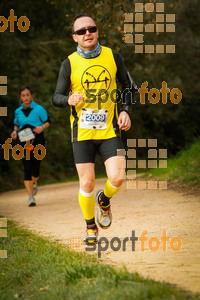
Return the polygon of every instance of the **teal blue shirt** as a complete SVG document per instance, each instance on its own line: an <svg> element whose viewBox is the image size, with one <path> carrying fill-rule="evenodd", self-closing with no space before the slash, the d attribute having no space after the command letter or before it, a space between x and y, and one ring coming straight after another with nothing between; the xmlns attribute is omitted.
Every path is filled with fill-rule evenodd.
<svg viewBox="0 0 200 300"><path fill-rule="evenodd" d="M43 125L47 120L48 119L48 115L46 110L43 107L32 100L30 106L28 106L32 109L28 116L25 116L24 112L22 111L24 107L24 104L23 104L18 108L15 111L14 125L18 126L20 131L24 125L29 125L35 127Z"/></svg>

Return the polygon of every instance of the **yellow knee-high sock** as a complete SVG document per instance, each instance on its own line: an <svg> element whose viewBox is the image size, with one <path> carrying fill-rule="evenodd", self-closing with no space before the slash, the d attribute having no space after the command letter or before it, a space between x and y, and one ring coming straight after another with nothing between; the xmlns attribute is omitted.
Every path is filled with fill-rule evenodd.
<svg viewBox="0 0 200 300"><path fill-rule="evenodd" d="M94 192L88 193L86 193L80 189L79 194L79 203L83 213L84 217L86 220L90 220L90 219L94 218L94 214L95 202Z"/></svg>
<svg viewBox="0 0 200 300"><path fill-rule="evenodd" d="M122 187L122 184L120 187L116 187L112 185L109 181L108 179L106 182L106 183L104 191L105 196L109 198L113 197L117 192L119 192Z"/></svg>

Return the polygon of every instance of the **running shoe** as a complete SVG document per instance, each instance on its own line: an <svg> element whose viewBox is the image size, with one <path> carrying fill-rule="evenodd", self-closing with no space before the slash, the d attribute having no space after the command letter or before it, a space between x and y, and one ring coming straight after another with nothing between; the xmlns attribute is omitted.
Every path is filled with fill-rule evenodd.
<svg viewBox="0 0 200 300"><path fill-rule="evenodd" d="M28 202L28 206L36 206L35 198L33 196L29 196Z"/></svg>
<svg viewBox="0 0 200 300"><path fill-rule="evenodd" d="M98 228L94 228L96 229L86 229L86 230L83 242L87 245L96 244L98 241Z"/></svg>
<svg viewBox="0 0 200 300"><path fill-rule="evenodd" d="M37 188L38 184L37 186L37 180L34 184L33 182L33 195L36 195L37 193Z"/></svg>
<svg viewBox="0 0 200 300"><path fill-rule="evenodd" d="M110 226L112 222L111 205L103 206L98 203L101 203L101 195L103 194L103 190L98 190L95 197L96 201L98 205L97 220L98 225L103 229L108 229Z"/></svg>

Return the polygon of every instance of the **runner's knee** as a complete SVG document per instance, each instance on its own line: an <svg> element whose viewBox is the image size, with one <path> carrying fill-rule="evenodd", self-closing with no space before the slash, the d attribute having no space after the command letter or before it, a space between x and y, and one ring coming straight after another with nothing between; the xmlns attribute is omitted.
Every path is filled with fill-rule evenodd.
<svg viewBox="0 0 200 300"><path fill-rule="evenodd" d="M94 189L94 187L95 183L93 179L84 179L80 180L80 186L83 191L89 193L93 191Z"/></svg>
<svg viewBox="0 0 200 300"><path fill-rule="evenodd" d="M108 178L110 182L113 186L119 187L123 184L124 180L123 178L120 178L116 176L111 176Z"/></svg>

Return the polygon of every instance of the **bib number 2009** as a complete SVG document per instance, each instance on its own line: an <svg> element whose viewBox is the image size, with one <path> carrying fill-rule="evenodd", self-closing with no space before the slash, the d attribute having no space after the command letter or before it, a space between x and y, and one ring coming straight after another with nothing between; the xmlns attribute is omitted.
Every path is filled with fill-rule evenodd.
<svg viewBox="0 0 200 300"><path fill-rule="evenodd" d="M107 127L107 122L108 110L103 110L105 109L100 110L96 110L90 109L82 108L79 125L80 128L91 129L106 129Z"/></svg>
<svg viewBox="0 0 200 300"><path fill-rule="evenodd" d="M106 116L105 115L91 114L86 114L86 121L90 121L99 122L100 121L101 122L105 122Z"/></svg>

